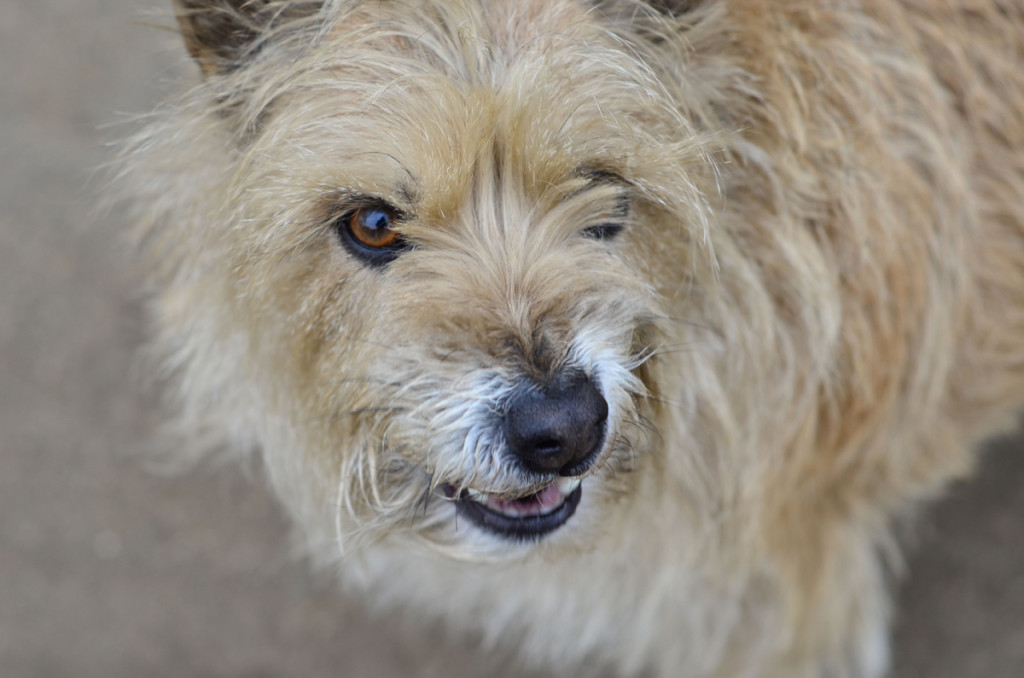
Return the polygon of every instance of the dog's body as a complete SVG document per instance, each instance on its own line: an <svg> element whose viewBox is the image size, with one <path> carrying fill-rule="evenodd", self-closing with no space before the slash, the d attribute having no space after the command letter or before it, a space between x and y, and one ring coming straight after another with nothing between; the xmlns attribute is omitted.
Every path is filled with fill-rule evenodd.
<svg viewBox="0 0 1024 678"><path fill-rule="evenodd" d="M565 669L608 667L624 675L736 678L875 678L887 667L888 569L894 521L971 467L971 447L1009 424L1024 395L1024 7L1017 0L711 1L647 5L629 0L389 0L280 2L179 1L182 31L206 78L178 109L163 111L128 153L127 166L151 267L159 337L181 379L182 424L261 449L271 480L315 549L345 555L345 579L383 607L401 606L510 647L527 663Z"/></svg>

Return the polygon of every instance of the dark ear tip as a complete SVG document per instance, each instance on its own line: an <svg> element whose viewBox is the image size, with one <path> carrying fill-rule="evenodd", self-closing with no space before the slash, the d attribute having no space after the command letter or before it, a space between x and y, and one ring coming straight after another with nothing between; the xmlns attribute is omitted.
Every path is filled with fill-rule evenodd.
<svg viewBox="0 0 1024 678"><path fill-rule="evenodd" d="M267 0L172 0L175 15L187 50L206 76L230 72L241 67L261 36L275 24L315 13L321 6L322 2L302 2L285 5Z"/></svg>
<svg viewBox="0 0 1024 678"><path fill-rule="evenodd" d="M650 5L655 10L671 16L676 16L687 12L694 9L699 5L702 4L702 0L651 0Z"/></svg>
<svg viewBox="0 0 1024 678"><path fill-rule="evenodd" d="M238 11L245 3L210 0L173 0L175 14L186 49L206 76L230 71L237 67L243 50L256 39L257 35L249 22L244 21Z"/></svg>

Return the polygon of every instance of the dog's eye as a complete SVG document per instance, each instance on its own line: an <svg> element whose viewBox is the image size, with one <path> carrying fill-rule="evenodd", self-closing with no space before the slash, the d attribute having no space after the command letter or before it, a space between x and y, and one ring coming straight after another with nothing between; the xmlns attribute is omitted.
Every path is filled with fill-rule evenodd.
<svg viewBox="0 0 1024 678"><path fill-rule="evenodd" d="M404 215L396 209L383 203L373 203L361 206L347 213L338 220L338 229L343 243L352 255L371 265L380 266L388 264L409 248L408 243L395 228Z"/></svg>
<svg viewBox="0 0 1024 678"><path fill-rule="evenodd" d="M376 249L393 247L401 238L393 228L396 218L394 211L385 207L363 207L354 211L349 218L348 228L353 237L363 246Z"/></svg>
<svg viewBox="0 0 1024 678"><path fill-rule="evenodd" d="M585 237L596 240L607 240L612 239L619 235L623 229L623 225L616 223L605 223L585 228L582 232Z"/></svg>
<svg viewBox="0 0 1024 678"><path fill-rule="evenodd" d="M623 194L618 196L612 209L600 218L606 220L583 229L582 236L596 240L610 240L616 238L624 229L624 225L629 218L631 211L631 205L628 196ZM606 190L609 185L616 186L616 184L603 183L598 185L594 190Z"/></svg>

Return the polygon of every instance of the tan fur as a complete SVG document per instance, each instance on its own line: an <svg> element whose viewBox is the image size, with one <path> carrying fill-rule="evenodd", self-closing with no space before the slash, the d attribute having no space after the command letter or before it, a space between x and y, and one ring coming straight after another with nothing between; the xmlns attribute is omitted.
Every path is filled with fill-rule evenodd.
<svg viewBox="0 0 1024 678"><path fill-rule="evenodd" d="M178 105L161 110L124 156L123 175L135 205L149 268L158 338L179 381L182 429L225 436L238 448L259 448L273 483L316 554L343 557L343 580L383 607L399 606L513 648L523 661L576 674L603 666L625 675L871 678L888 665L886 569L894 566L893 522L970 469L976 443L1011 424L1024 393L1024 9L1019 0L752 0L646 4L629 0L400 0L242 3L225 1L177 2L186 42L206 76ZM609 407L610 444L584 482L580 508L569 522L537 543L510 543L457 520L441 484L518 496L537 490L507 463L489 420L517 377L543 379L569 364L598 376ZM333 224L346 203L361 194L379 198L414 216L401 226L416 247L381 270L363 265L340 245ZM613 213L624 190L632 207L619 237L599 242L581 234Z"/></svg>

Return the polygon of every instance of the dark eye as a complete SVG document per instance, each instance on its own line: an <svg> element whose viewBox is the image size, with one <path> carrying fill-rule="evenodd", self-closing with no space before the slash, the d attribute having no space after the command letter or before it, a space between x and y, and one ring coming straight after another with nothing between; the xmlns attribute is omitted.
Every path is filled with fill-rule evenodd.
<svg viewBox="0 0 1024 678"><path fill-rule="evenodd" d="M408 243L395 228L404 215L396 209L383 203L374 203L358 207L347 213L338 221L339 235L349 252L366 263L375 266L384 266L392 261L409 248Z"/></svg>
<svg viewBox="0 0 1024 678"><path fill-rule="evenodd" d="M623 225L616 223L605 223L585 228L582 232L585 237L597 240L607 240L612 239L619 235L623 229Z"/></svg>
<svg viewBox="0 0 1024 678"><path fill-rule="evenodd" d="M624 229L624 225L629 218L631 211L631 204L628 196L624 194L618 196L613 207L605 216L606 221L601 222L583 229L582 233L584 237L596 240L611 240L618 236ZM600 184L593 190L599 190L609 184ZM613 182L613 186L618 185Z"/></svg>

